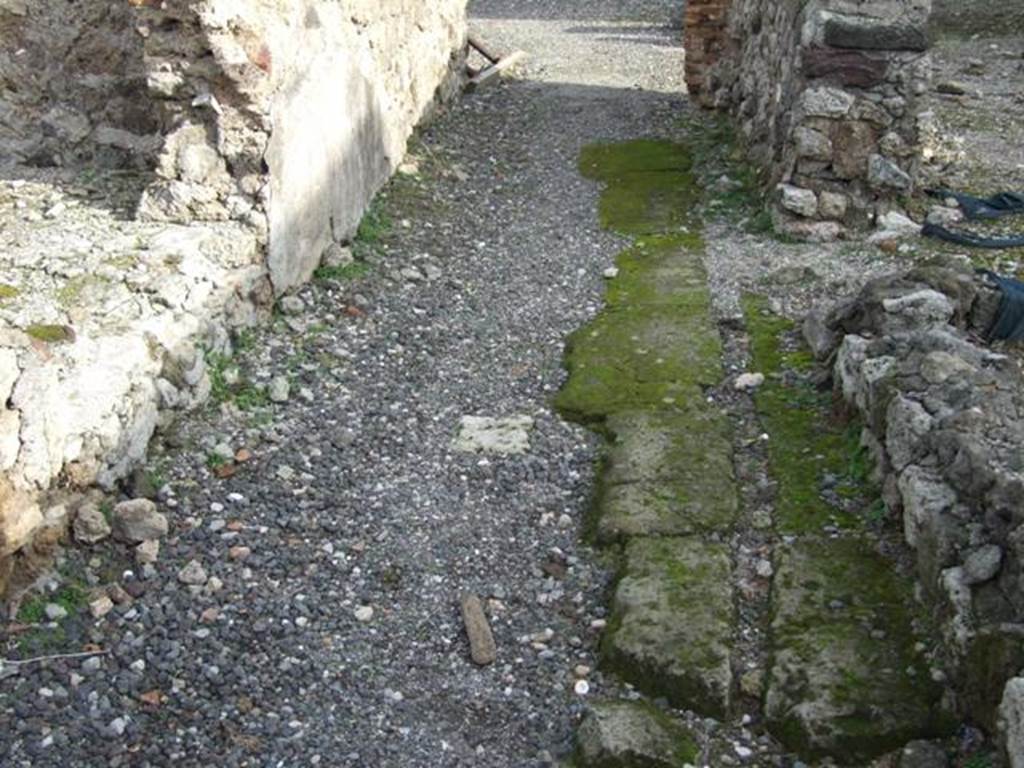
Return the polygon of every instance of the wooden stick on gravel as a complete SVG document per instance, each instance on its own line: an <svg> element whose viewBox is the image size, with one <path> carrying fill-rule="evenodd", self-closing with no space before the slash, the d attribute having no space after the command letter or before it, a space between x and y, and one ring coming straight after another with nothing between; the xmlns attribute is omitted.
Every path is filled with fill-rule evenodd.
<svg viewBox="0 0 1024 768"><path fill-rule="evenodd" d="M462 615L470 645L472 662L480 666L485 666L495 662L497 654L495 642L481 603L478 597L470 593L463 593L460 597L460 603Z"/></svg>

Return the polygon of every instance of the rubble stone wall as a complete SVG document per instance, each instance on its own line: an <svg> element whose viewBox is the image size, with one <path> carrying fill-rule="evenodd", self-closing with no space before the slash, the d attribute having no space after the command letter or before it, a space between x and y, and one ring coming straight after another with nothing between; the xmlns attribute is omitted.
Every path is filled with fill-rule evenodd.
<svg viewBox="0 0 1024 768"><path fill-rule="evenodd" d="M702 102L734 113L754 163L765 171L768 186L774 190L780 228L810 239L833 239L849 227L865 226L879 209L914 188L918 153L918 98L926 91L930 72L928 28L931 0L810 0L806 2L765 0L721 0L716 7L728 6L727 41L718 40L722 33L716 24L707 25L697 11L688 20L687 42L698 51L689 85Z"/></svg>
<svg viewBox="0 0 1024 768"><path fill-rule="evenodd" d="M0 160L65 166L79 161L153 169L157 177L139 201L140 219L175 222L239 220L255 228L268 245L268 264L275 289L280 293L308 279L329 242L351 238L369 200L402 159L408 137L439 96L451 95L465 33L465 1L378 0L195 0L188 2L138 0L30 3L19 0L0 0Z"/></svg>
<svg viewBox="0 0 1024 768"><path fill-rule="evenodd" d="M0 430L0 592L39 530L59 527L68 510L44 497L49 490L114 484L142 460L153 431L174 412L201 404L210 390L201 347L224 352L230 327L252 323L274 298L311 277L328 245L351 240L370 201L401 161L413 130L440 100L455 95L464 54L466 0L58 0L44 3L0 0L0 171L6 180L1 187L0 235L7 231L0 260ZM67 180L95 168L123 170L142 178L133 195L134 221L95 205Z"/></svg>
<svg viewBox="0 0 1024 768"><path fill-rule="evenodd" d="M998 728L1021 745L1021 681L1009 682L1024 673L1024 468L1019 447L1024 444L1024 383L1017 354L1005 354L975 341L989 329L1001 298L996 288L968 269L926 266L905 275L871 281L856 299L838 304L827 313L813 312L805 323L805 335L819 358L833 363L837 393L864 419L863 444L873 453L885 506L899 525L915 559L923 600L934 608L962 714L992 732Z"/></svg>
<svg viewBox="0 0 1024 768"><path fill-rule="evenodd" d="M934 0L934 8L931 25L936 32L960 35L967 35L977 33L1000 34L1018 34L1024 31L1024 7L1014 3L994 3L987 0Z"/></svg>

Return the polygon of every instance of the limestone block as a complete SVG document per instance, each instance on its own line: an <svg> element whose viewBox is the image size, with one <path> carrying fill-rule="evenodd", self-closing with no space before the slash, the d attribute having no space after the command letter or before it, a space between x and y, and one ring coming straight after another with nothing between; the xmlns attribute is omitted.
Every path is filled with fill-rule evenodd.
<svg viewBox="0 0 1024 768"><path fill-rule="evenodd" d="M648 768L677 768L688 763L696 763L699 752L691 733L683 726L649 705L643 703L618 701L595 704L587 714L576 733L580 768L631 768L642 765Z"/></svg>
<svg viewBox="0 0 1024 768"><path fill-rule="evenodd" d="M1003 696L999 711L999 725L1009 761L1010 768L1024 768L1024 677L1015 677L1007 682L1003 692Z"/></svg>
<svg viewBox="0 0 1024 768"><path fill-rule="evenodd" d="M9 470L16 463L20 449L20 433L21 419L19 411L3 409L0 405L0 471Z"/></svg>
<svg viewBox="0 0 1024 768"><path fill-rule="evenodd" d="M0 476L0 557L6 557L21 548L30 540L32 535L43 523L43 516L39 506L31 493L17 490L4 478Z"/></svg>
<svg viewBox="0 0 1024 768"><path fill-rule="evenodd" d="M885 446L894 470L901 471L913 461L924 448L922 441L934 424L933 418L918 401L909 399L898 394L889 405L886 416ZM911 537L907 536L907 541L912 547Z"/></svg>
<svg viewBox="0 0 1024 768"><path fill-rule="evenodd" d="M779 184L778 189L780 196L780 203L783 208L806 218L814 218L818 211L818 197L812 190L805 189L789 184Z"/></svg>
<svg viewBox="0 0 1024 768"><path fill-rule="evenodd" d="M845 218L849 207L849 197L844 194L826 191L819 193L819 212L821 216L830 219L841 220Z"/></svg>
<svg viewBox="0 0 1024 768"><path fill-rule="evenodd" d="M934 520L950 511L956 503L956 494L935 475L919 467L911 466L902 473L898 481L904 508L904 533L907 544L914 549L918 547L923 530L935 526Z"/></svg>
<svg viewBox="0 0 1024 768"><path fill-rule="evenodd" d="M679 535L704 531L728 531L735 522L739 505L732 464L732 448L729 425L720 413L710 411L684 414L651 414L627 412L609 417L608 428L615 437L603 477L598 510L597 534L600 541L613 541L636 535Z"/></svg>
<svg viewBox="0 0 1024 768"><path fill-rule="evenodd" d="M794 135L798 156L818 160L832 160L832 143L828 136L814 129L805 126L801 126L796 129Z"/></svg>
<svg viewBox="0 0 1024 768"><path fill-rule="evenodd" d="M816 87L805 90L800 96L798 110L799 114L809 117L840 118L848 114L855 103L855 96L841 89L830 87Z"/></svg>
<svg viewBox="0 0 1024 768"><path fill-rule="evenodd" d="M4 405L10 397L19 374L18 359L17 353L13 349L5 348L0 348L0 406Z"/></svg>
<svg viewBox="0 0 1024 768"><path fill-rule="evenodd" d="M727 546L685 538L637 538L627 544L625 575L618 585L613 600L612 627L603 648L606 663L627 681L653 696L665 696L674 706L691 709L705 715L720 718L728 712L731 699L732 678L729 649L737 620L731 594L731 565Z"/></svg>
<svg viewBox="0 0 1024 768"><path fill-rule="evenodd" d="M878 154L872 154L868 159L868 181L873 186L881 188L888 188L902 191L910 189L912 185L912 178L894 162Z"/></svg>
<svg viewBox="0 0 1024 768"><path fill-rule="evenodd" d="M912 581L896 576L890 564L865 543L854 538L800 541L776 553L771 634L773 665L764 707L770 730L789 748L814 761L829 755L860 765L913 739L939 736L952 731L955 723L941 709L942 687L927 678L928 659L915 643L925 638L914 630L920 618L915 609ZM880 643L872 634L876 631L886 632L886 640Z"/></svg>

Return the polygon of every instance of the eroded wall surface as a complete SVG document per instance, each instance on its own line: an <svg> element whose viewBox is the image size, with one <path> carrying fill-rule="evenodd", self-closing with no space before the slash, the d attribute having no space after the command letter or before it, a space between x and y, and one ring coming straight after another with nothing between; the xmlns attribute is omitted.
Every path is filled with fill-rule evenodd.
<svg viewBox="0 0 1024 768"><path fill-rule="evenodd" d="M47 498L46 491L113 485L139 462L154 431L174 412L201 405L210 389L201 347L223 352L230 327L253 323L274 297L310 278L328 244L350 240L373 196L400 162L414 127L458 88L465 36L465 0L55 0L46 3L0 0L0 197L5 207L0 225L0 547L0 595L19 557L40 530L59 528L74 512L73 505ZM88 188L96 172L125 174L137 183L126 215L92 200Z"/></svg>

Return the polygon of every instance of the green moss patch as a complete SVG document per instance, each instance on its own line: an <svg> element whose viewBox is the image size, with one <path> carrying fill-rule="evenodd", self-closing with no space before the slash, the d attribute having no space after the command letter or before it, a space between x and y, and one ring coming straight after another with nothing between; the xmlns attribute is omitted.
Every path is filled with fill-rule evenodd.
<svg viewBox="0 0 1024 768"><path fill-rule="evenodd" d="M653 140L638 140L623 143L591 145L582 151L579 164L580 171L586 177L604 182L607 186L601 197L599 208L601 223L605 228L629 235L662 234L686 230L691 223L693 210L700 195L692 177L692 157L687 147L669 142Z"/></svg>
<svg viewBox="0 0 1024 768"><path fill-rule="evenodd" d="M857 537L840 539L804 539L777 552L772 597L772 671L765 709L772 732L788 747L808 760L832 756L844 763L862 764L911 740L946 735L952 724L941 708L942 686L930 680L928 660L919 651L918 641L929 639L926 617L914 600L912 580L896 573L891 562L875 552L869 541Z"/></svg>
<svg viewBox="0 0 1024 768"><path fill-rule="evenodd" d="M720 413L702 409L687 412L634 412L618 414L608 419L608 431L613 437L602 477L597 507L596 535L599 542L606 543L640 535L678 535L709 531L727 531L734 523L739 509L731 456L731 430L728 420Z"/></svg>
<svg viewBox="0 0 1024 768"><path fill-rule="evenodd" d="M1 304L16 297L20 294L20 290L16 287L8 284L0 283L0 304Z"/></svg>
<svg viewBox="0 0 1024 768"><path fill-rule="evenodd" d="M731 590L731 565L728 546L689 538L636 538L627 545L625 571L615 590L611 623L602 644L602 658L607 667L649 695L665 697L673 706L691 709L705 715L720 718L728 712L732 682L729 650L736 622Z"/></svg>
<svg viewBox="0 0 1024 768"><path fill-rule="evenodd" d="M28 326L24 329L26 334L39 341L56 344L72 342L75 338L74 332L66 326L60 325L38 324Z"/></svg>
<svg viewBox="0 0 1024 768"><path fill-rule="evenodd" d="M702 399L702 387L716 384L722 378L720 338L710 316L710 298L700 254L702 242L696 230L693 211L700 193L692 175L692 157L687 147L669 142L646 139L615 144L596 144L583 149L579 164L582 175L606 183L600 202L600 217L603 227L638 239L617 258L618 275L608 283L607 309L592 322L569 337L565 362L571 376L556 400L556 407L569 417L582 422L598 422L617 412L629 410L689 408Z"/></svg>
<svg viewBox="0 0 1024 768"><path fill-rule="evenodd" d="M874 494L865 481L859 446L858 424L842 424L834 417L830 393L817 390L809 378L813 363L810 353L792 340L793 322L768 311L766 301L759 296L747 295L743 299L743 308L750 340L753 369L765 374L766 382L754 393L757 411L769 436L768 455L770 472L777 483L776 514L777 527L784 533L818 532L826 523L851 528L860 524L861 518L855 511L860 495L866 504ZM834 496L849 503L838 504L827 500L822 493L823 482L828 476L832 477Z"/></svg>
<svg viewBox="0 0 1024 768"><path fill-rule="evenodd" d="M334 267L323 265L317 268L314 273L314 277L319 280L332 280L341 281L354 280L365 276L369 271L368 265L362 262L356 262L346 265Z"/></svg>
<svg viewBox="0 0 1024 768"><path fill-rule="evenodd" d="M556 400L556 406L563 412L581 421L598 420L618 411L648 408L673 408L693 403L703 397L701 387L715 384L722 378L720 338L707 315L687 315L677 309L642 306L606 310L591 323L571 336L567 345L566 365L571 376Z"/></svg>

